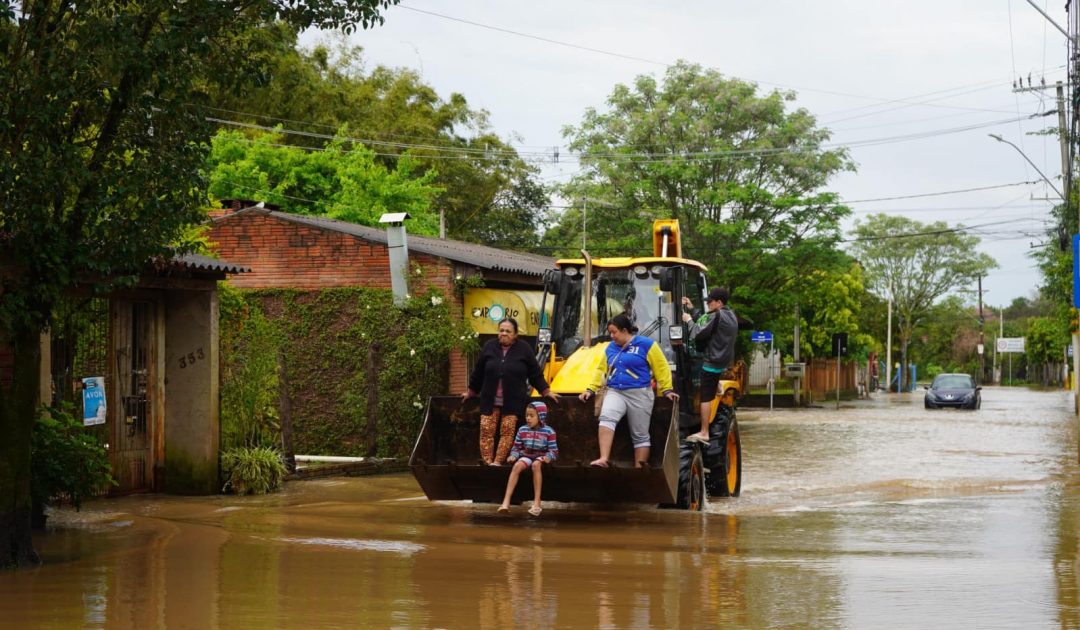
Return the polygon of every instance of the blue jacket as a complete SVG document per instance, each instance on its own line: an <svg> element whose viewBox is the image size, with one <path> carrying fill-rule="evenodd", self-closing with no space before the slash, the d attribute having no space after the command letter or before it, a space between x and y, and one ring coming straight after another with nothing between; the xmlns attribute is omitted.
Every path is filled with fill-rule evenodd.
<svg viewBox="0 0 1080 630"><path fill-rule="evenodd" d="M608 344L605 350L605 360L601 364L588 389L597 392L606 375L608 388L622 390L649 387L655 377L658 392L662 395L672 390L672 379L670 367L659 345L652 338L636 335L622 349L613 342Z"/></svg>

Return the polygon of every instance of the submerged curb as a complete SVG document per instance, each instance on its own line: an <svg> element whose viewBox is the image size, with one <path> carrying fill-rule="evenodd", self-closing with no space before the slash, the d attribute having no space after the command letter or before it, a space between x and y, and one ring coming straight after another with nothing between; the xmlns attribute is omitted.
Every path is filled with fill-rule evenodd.
<svg viewBox="0 0 1080 630"><path fill-rule="evenodd" d="M408 462L406 458L366 458L362 461L355 462L307 465L298 468L296 472L290 475L287 479L293 481L338 476L361 476L394 473L404 472L408 470Z"/></svg>

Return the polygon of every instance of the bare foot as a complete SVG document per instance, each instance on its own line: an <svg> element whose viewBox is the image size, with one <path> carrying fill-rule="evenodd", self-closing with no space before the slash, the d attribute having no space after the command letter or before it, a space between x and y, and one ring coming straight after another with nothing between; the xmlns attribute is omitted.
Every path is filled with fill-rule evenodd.
<svg viewBox="0 0 1080 630"><path fill-rule="evenodd" d="M604 458L593 460L590 464L590 466L595 467L605 468L610 467L608 463Z"/></svg>
<svg viewBox="0 0 1080 630"><path fill-rule="evenodd" d="M500 505L498 509L497 510L498 513L508 513L510 508L506 505Z"/></svg>

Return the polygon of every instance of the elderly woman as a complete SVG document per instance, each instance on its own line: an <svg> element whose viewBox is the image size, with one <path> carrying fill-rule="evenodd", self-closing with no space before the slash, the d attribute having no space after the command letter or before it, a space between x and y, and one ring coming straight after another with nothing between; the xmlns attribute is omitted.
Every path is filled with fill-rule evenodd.
<svg viewBox="0 0 1080 630"><path fill-rule="evenodd" d="M675 402L679 397L673 390L670 367L659 345L651 338L637 335L637 329L626 314L618 314L609 321L607 327L611 340L605 350L604 358L591 384L580 396L581 401L588 401L606 380L607 389L599 416L598 438L600 457L590 463L595 467L608 467L615 430L623 415L627 417L633 445L635 467L644 467L649 459L651 444L649 428L655 397L651 382L655 379L657 392Z"/></svg>
<svg viewBox="0 0 1080 630"><path fill-rule="evenodd" d="M516 433L518 421L523 415L529 401L530 385L543 395L557 402L558 396L551 391L543 376L532 349L526 342L518 339L518 324L514 318L505 318L498 324L498 338L487 342L482 348L470 377L468 389L462 393L462 400L478 396L480 400L480 455L485 464L502 465L509 455ZM497 425L499 429L498 449L495 451L495 435Z"/></svg>

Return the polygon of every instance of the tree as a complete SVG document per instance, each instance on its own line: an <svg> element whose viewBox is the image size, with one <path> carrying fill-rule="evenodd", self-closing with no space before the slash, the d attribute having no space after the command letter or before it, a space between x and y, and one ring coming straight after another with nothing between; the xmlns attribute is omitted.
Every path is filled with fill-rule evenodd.
<svg viewBox="0 0 1080 630"><path fill-rule="evenodd" d="M247 134L237 131L222 131L213 138L209 164L210 193L219 198L247 198L256 190L259 198L292 213L324 216L379 228L379 218L386 212L408 212L411 216L410 231L428 235L438 235L438 215L432 211L433 200L441 190L430 184L436 175L432 170L418 176L413 175L414 165L406 158L399 160L393 172L375 161L374 153L362 145L356 146L339 138L319 150L310 151L282 144L280 135L266 132Z"/></svg>
<svg viewBox="0 0 1080 630"><path fill-rule="evenodd" d="M943 221L926 224L904 217L875 214L856 222L851 250L866 272L869 287L883 298L892 297L894 316L897 322L901 366L907 366L907 351L915 329L938 299L960 288L973 285L978 277L998 265L991 257L975 250L979 238L963 233L961 226L951 230ZM902 370L902 380L908 377Z"/></svg>
<svg viewBox="0 0 1080 630"><path fill-rule="evenodd" d="M859 318L861 307L861 297L864 292L863 273L859 265L852 263L848 269L840 272L815 270L808 273L801 287L800 311L803 318L803 348L809 356L829 357L832 353L832 334L844 332L849 334L849 354L867 354L871 340L860 332Z"/></svg>
<svg viewBox="0 0 1080 630"><path fill-rule="evenodd" d="M413 172L433 172L431 183L442 190L431 208L444 214L447 235L456 239L508 246L534 245L538 237L537 226L549 202L546 191L535 181L536 169L525 162L511 145L491 132L486 111L471 108L463 95L454 92L444 99L413 70L380 66L365 68L362 49L340 40L325 41L308 52L298 47L296 31L286 26L273 25L248 32L244 38L247 55L257 67L260 84L247 92L216 92L213 97L218 119L267 127L279 124L293 133L282 133L281 143L320 147L330 142L333 134L347 125L349 137L373 150L375 160L393 172L404 159ZM247 190L245 197L258 196L259 191ZM522 202L512 208L506 204Z"/></svg>
<svg viewBox="0 0 1080 630"><path fill-rule="evenodd" d="M252 69L234 45L233 34L279 19L295 28L366 28L382 21L381 12L397 0L190 0L183 2L156 0L123 3L89 0L79 3L0 0L0 207L0 339L13 350L15 363L11 384L0 391L0 566L37 564L30 536L30 444L38 389L39 339L57 302L76 285L92 284L101 292L111 283L130 281L155 257L169 255L169 244L187 224L199 221L206 199L202 174L210 133L201 105L211 91L243 89Z"/></svg>
<svg viewBox="0 0 1080 630"><path fill-rule="evenodd" d="M573 251L581 243L582 198L588 199L587 230L589 249L600 254L630 255L651 249L651 222L657 218L677 218L681 224L685 254L711 266L711 281L729 286L740 314L758 322L793 314L800 270L847 268L836 244L840 237L839 222L850 210L837 203L837 195L821 190L835 174L855 169L845 150L824 148L830 135L806 109L787 109L795 93L775 91L760 95L756 85L681 61L668 69L661 84L651 76L639 76L632 86L617 85L608 98L606 112L589 108L579 124L563 129L573 151L578 152L585 172L560 189L563 196L575 203L545 239L547 245Z"/></svg>

